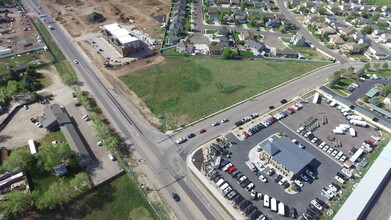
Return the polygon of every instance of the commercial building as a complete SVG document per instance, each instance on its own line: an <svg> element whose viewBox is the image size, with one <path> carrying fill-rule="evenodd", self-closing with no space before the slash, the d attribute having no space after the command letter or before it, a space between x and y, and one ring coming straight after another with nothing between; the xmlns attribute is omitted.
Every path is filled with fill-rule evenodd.
<svg viewBox="0 0 391 220"><path fill-rule="evenodd" d="M262 147L262 150L260 154L260 159L263 163L268 165L285 178L289 180L293 178L303 170L313 161L314 157L310 154L300 148L289 139L285 137L278 138L279 139L269 143Z"/></svg>
<svg viewBox="0 0 391 220"><path fill-rule="evenodd" d="M129 56L138 52L140 48L140 43L138 39L130 34L130 32L123 28L117 23L113 23L111 24L103 25L102 32L103 37L119 51L123 57L125 57Z"/></svg>

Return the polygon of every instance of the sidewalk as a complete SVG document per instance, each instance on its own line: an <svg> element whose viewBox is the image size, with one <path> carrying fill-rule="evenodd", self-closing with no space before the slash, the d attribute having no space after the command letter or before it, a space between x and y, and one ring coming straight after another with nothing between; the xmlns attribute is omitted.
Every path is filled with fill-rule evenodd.
<svg viewBox="0 0 391 220"><path fill-rule="evenodd" d="M244 220L245 219L239 210L235 209L229 200L225 198L219 190L193 165L191 158L193 158L194 153L200 148L195 149L192 153L188 155L186 162L188 167L192 172L192 173L196 179L197 178L212 195L215 199L217 203L229 212L230 215L236 220L242 219Z"/></svg>

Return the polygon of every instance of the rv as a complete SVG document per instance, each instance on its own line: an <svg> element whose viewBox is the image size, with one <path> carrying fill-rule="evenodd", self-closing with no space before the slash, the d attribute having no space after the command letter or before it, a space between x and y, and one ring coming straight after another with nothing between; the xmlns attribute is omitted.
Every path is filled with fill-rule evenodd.
<svg viewBox="0 0 391 220"><path fill-rule="evenodd" d="M254 165L251 161L246 161L246 165L250 168L250 170L254 172L255 170L256 172L256 167Z"/></svg>
<svg viewBox="0 0 391 220"><path fill-rule="evenodd" d="M278 205L278 215L283 216L285 216L285 206L281 201Z"/></svg>
<svg viewBox="0 0 391 220"><path fill-rule="evenodd" d="M316 104L318 103L319 99L319 94L320 93L316 92L313 99L313 103Z"/></svg>
<svg viewBox="0 0 391 220"><path fill-rule="evenodd" d="M273 198L270 200L271 206L271 211L277 212L277 202L275 198Z"/></svg>
<svg viewBox="0 0 391 220"><path fill-rule="evenodd" d="M337 127L336 129L333 129L333 133L338 134L344 134L344 131Z"/></svg>
<svg viewBox="0 0 391 220"><path fill-rule="evenodd" d="M271 198L266 194L265 194L263 199L264 201L264 205L263 206L267 208L271 207L270 206L269 198Z"/></svg>

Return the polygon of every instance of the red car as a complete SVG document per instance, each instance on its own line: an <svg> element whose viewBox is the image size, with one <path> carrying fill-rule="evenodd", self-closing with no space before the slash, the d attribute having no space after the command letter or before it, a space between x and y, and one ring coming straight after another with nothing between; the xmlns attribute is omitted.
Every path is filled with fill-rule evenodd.
<svg viewBox="0 0 391 220"><path fill-rule="evenodd" d="M292 108L289 108L287 109L291 114L295 112Z"/></svg>
<svg viewBox="0 0 391 220"><path fill-rule="evenodd" d="M298 105L296 104L294 106L299 110L302 108Z"/></svg>
<svg viewBox="0 0 391 220"><path fill-rule="evenodd" d="M251 137L250 136L247 132L243 132L243 133L247 139L247 137Z"/></svg>
<svg viewBox="0 0 391 220"><path fill-rule="evenodd" d="M226 172L229 174L230 174L237 169L237 168L233 166L229 168Z"/></svg>
<svg viewBox="0 0 391 220"><path fill-rule="evenodd" d="M198 131L201 135L203 133L207 131L204 129L202 129Z"/></svg>
<svg viewBox="0 0 391 220"><path fill-rule="evenodd" d="M277 120L273 117L272 116L269 120L273 123L277 122L275 121Z"/></svg>

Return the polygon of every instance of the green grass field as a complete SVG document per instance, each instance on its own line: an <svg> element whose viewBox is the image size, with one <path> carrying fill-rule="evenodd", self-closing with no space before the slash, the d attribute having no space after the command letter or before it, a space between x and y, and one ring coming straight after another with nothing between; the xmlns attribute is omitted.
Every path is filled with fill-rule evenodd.
<svg viewBox="0 0 391 220"><path fill-rule="evenodd" d="M319 52L315 50L310 47L296 46L288 46L291 48L295 50L304 56L308 59L310 60L314 60L329 61L329 58L325 56Z"/></svg>
<svg viewBox="0 0 391 220"><path fill-rule="evenodd" d="M154 219L153 215L149 209L149 206L141 196L137 188L129 179L127 175L122 175L114 180L97 187L96 191L89 193L79 200L68 205L64 210L60 211L61 216L65 216L66 218L91 220L108 219L132 219L149 220ZM72 214L72 207L80 207L80 212Z"/></svg>
<svg viewBox="0 0 391 220"><path fill-rule="evenodd" d="M28 64L35 60L39 60L39 58L37 56L37 52L32 52L30 53L22 54L19 56L14 56L2 59L0 59L0 76L9 73L9 67L12 67L21 65Z"/></svg>
<svg viewBox="0 0 391 220"><path fill-rule="evenodd" d="M174 127L180 124L185 124L206 116L240 101L276 86L286 81L302 75L309 71L324 65L324 63L296 62L292 61L240 60L225 60L218 58L178 57L167 57L164 62L153 66L138 72L126 75L121 78L128 86L132 90L143 100L155 115L161 115L164 117L163 121Z"/></svg>
<svg viewBox="0 0 391 220"><path fill-rule="evenodd" d="M391 2L388 0L369 0L368 3L369 4L383 6L391 4Z"/></svg>

